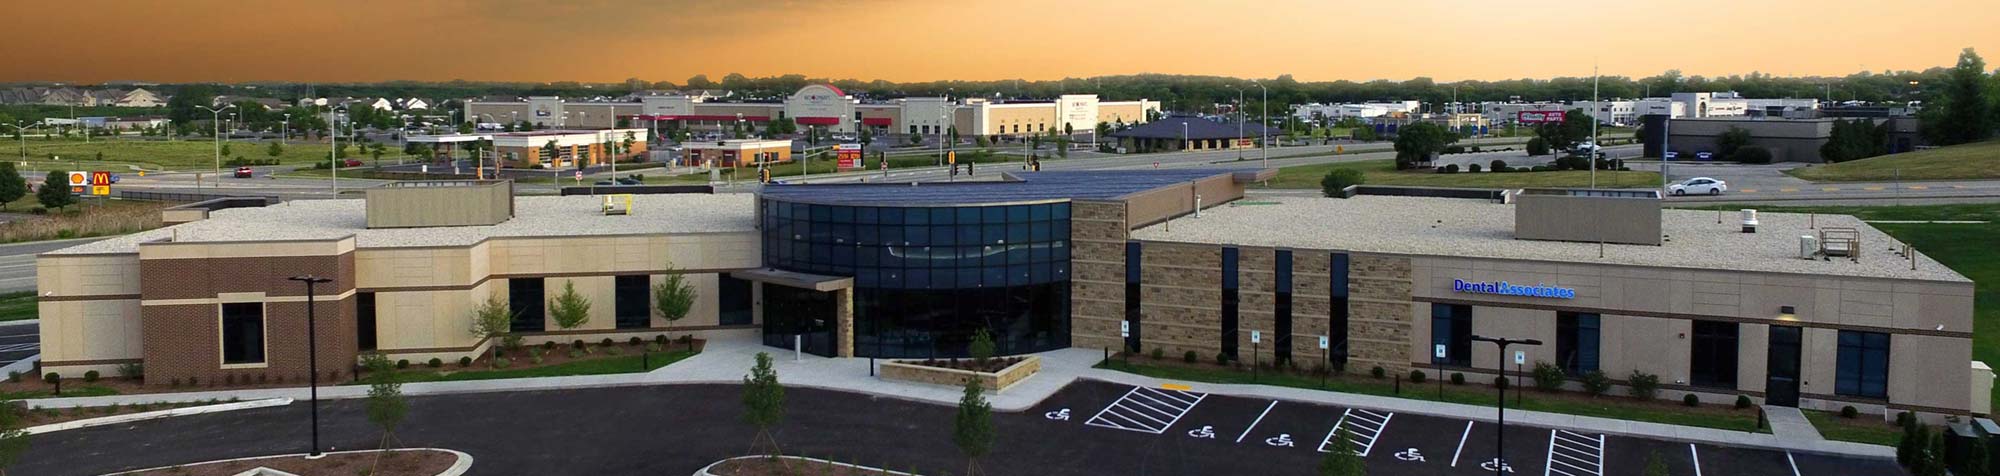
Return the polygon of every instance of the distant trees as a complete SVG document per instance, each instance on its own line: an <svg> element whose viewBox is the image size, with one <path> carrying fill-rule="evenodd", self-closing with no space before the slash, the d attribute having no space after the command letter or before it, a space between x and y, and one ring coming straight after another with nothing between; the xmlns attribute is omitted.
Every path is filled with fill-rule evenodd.
<svg viewBox="0 0 2000 476"><path fill-rule="evenodd" d="M1877 124L1868 119L1857 118L1852 120L1834 120L1830 138L1819 150L1819 154L1823 160L1832 163L1849 161L1881 155L1888 152L1888 122Z"/></svg>
<svg viewBox="0 0 2000 476"><path fill-rule="evenodd" d="M1943 94L1939 97L1929 98L1919 116L1926 139L1934 145L1953 145L1981 141L1993 136L1995 120L1994 78L1988 75L1985 62L1971 47L1961 51L1956 67L1951 68L1946 76Z"/></svg>
<svg viewBox="0 0 2000 476"><path fill-rule="evenodd" d="M28 191L28 186L24 178L17 170L14 162L0 162L0 209L4 209L5 205L25 197Z"/></svg>
<svg viewBox="0 0 2000 476"><path fill-rule="evenodd" d="M1458 141L1458 134L1438 124L1429 122L1416 122L1399 128L1394 144L1396 169L1401 170L1415 167L1416 163L1429 161L1431 157L1441 152L1448 146Z"/></svg>
<svg viewBox="0 0 2000 476"><path fill-rule="evenodd" d="M1716 143L1721 157L1733 157L1740 148L1750 145L1752 139L1751 131L1735 126L1731 126L1716 138Z"/></svg>
<svg viewBox="0 0 2000 476"><path fill-rule="evenodd" d="M1559 123L1544 123L1535 127L1535 137L1542 139L1542 143L1550 150L1557 151L1567 151L1573 149L1576 145L1589 140L1594 119L1582 109L1572 109L1564 113L1563 121Z"/></svg>

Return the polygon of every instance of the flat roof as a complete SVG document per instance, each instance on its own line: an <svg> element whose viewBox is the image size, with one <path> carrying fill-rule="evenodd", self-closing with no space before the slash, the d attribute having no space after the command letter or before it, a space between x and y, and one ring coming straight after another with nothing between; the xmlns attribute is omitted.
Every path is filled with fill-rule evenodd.
<svg viewBox="0 0 2000 476"><path fill-rule="evenodd" d="M824 184L774 184L763 187L761 195L782 201L834 205L917 207L1018 203L1069 199L1078 200L1109 200L1161 187L1258 169L1250 168L1178 169L1132 171L1018 171L1018 164L986 166L1000 169L999 179L950 182L883 182Z"/></svg>
<svg viewBox="0 0 2000 476"><path fill-rule="evenodd" d="M1760 213L1758 233L1741 233L1739 212L1724 210L1720 224L1715 211L1663 210L1664 243L1660 246L1604 244L1604 257L1599 259L1599 244L1514 239L1514 206L1480 200L1415 197L1359 196L1347 199L1311 197L1253 197L1207 209L1200 218L1185 215L1172 220L1170 232L1164 222L1132 231L1135 240L1334 250L1373 253L1469 257L1716 270L1969 282L1964 276L1920 253L1914 270L1909 261L1889 251L1896 240L1853 216ZM1849 227L1860 232L1862 253L1859 263L1837 257L1830 261L1797 259L1799 236L1818 235L1816 228Z"/></svg>
<svg viewBox="0 0 2000 476"><path fill-rule="evenodd" d="M136 253L140 243L170 239L180 242L235 242L324 240L355 236L358 248L385 248L471 245L492 238L614 235L681 234L755 231L754 195L742 193L720 194L634 194L630 215L607 216L600 213L601 198L593 196L515 196L515 217L497 225L377 229L366 229L365 199L294 200L265 207L223 209L211 213L208 219L97 241L46 253L51 255Z"/></svg>

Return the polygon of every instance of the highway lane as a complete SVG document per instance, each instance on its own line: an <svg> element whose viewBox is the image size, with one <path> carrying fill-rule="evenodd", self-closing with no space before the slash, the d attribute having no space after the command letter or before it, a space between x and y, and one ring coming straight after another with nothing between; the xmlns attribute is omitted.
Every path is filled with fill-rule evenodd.
<svg viewBox="0 0 2000 476"><path fill-rule="evenodd" d="M35 258L37 254L78 245L102 239L103 238L83 238L79 239L43 241L0 245L0 292L32 291L36 289Z"/></svg>

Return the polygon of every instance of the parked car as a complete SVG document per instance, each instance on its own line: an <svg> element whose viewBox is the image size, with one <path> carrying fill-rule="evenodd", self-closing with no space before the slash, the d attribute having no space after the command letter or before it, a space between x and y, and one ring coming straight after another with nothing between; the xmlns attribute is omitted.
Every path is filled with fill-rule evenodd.
<svg viewBox="0 0 2000 476"><path fill-rule="evenodd" d="M343 167L358 167L364 164L363 162L357 159L348 158L343 163Z"/></svg>
<svg viewBox="0 0 2000 476"><path fill-rule="evenodd" d="M233 177L236 178L252 178L254 175L254 170L250 167L245 166L243 167L239 167L235 169Z"/></svg>
<svg viewBox="0 0 2000 476"><path fill-rule="evenodd" d="M1727 182L1707 177L1698 177L1686 180L1682 182L1670 185L1669 189L1671 194L1677 196L1695 194L1718 195L1727 190Z"/></svg>

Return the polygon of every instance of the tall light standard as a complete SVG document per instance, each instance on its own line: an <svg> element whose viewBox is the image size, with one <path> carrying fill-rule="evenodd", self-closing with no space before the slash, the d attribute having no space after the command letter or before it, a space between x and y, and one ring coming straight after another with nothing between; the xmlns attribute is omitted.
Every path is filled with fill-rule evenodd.
<svg viewBox="0 0 2000 476"><path fill-rule="evenodd" d="M212 116L211 122L213 131L212 134L214 141L214 177L216 180L215 186L219 186L220 170L220 118L219 114L221 111L231 109L235 107L232 103L219 108L204 106L196 106L199 108L211 112Z"/></svg>
<svg viewBox="0 0 2000 476"><path fill-rule="evenodd" d="M315 459L322 457L319 442L318 406L317 397L317 384L319 375L317 371L316 322L316 285L331 282L330 278L318 277L309 274L287 278L289 280L304 283L307 293L307 330L308 340L311 412L311 446L308 458Z"/></svg>
<svg viewBox="0 0 2000 476"><path fill-rule="evenodd" d="M1599 80L1597 66L1593 65L1593 93L1591 123L1591 137L1588 163L1591 171L1590 180L1590 188L1596 189L1596 172L1598 168L1598 157L1601 147L1598 136L1599 115L1603 109L1599 95L1598 82Z"/></svg>
<svg viewBox="0 0 2000 476"><path fill-rule="evenodd" d="M1499 397L1497 405L1498 411L1498 419L1496 445L1496 458L1494 471L1496 476L1505 471L1511 473L1511 469L1506 467L1504 456L1505 395L1505 386L1498 388ZM1542 345L1542 341L1535 339L1518 339L1487 337L1476 335L1472 335L1469 340L1494 343L1498 348L1500 360L1496 361L1504 382L1506 353L1506 348L1510 345L1518 344L1532 346Z"/></svg>
<svg viewBox="0 0 2000 476"><path fill-rule="evenodd" d="M27 121L23 120L19 120L14 124L0 124L0 126L6 126L12 128L19 141L21 162L24 167L26 166L27 156L25 150L25 130L27 126Z"/></svg>
<svg viewBox="0 0 2000 476"><path fill-rule="evenodd" d="M346 119L348 132L353 133L351 116L345 114L343 108L330 108L329 113L329 127L334 132L329 137L329 146L331 186L334 198L338 198L338 169L343 162L339 156L339 150L337 142L340 131L340 124L342 119Z"/></svg>
<svg viewBox="0 0 2000 476"><path fill-rule="evenodd" d="M1244 124L1248 120L1244 113L1243 104L1243 96L1244 90L1239 87L1232 87L1238 91L1238 100L1235 107L1239 117L1238 126L1238 135L1236 139L1239 143L1244 137ZM1243 160L1243 153L1240 147L1236 147L1237 143L1230 146L1237 150L1237 160Z"/></svg>
<svg viewBox="0 0 2000 476"><path fill-rule="evenodd" d="M1260 114L1260 152L1261 156L1260 161L1260 168L1268 168L1268 151L1269 147L1268 126L1268 89L1263 86L1260 82L1252 82L1260 88L1262 95L1260 100L1262 112Z"/></svg>
<svg viewBox="0 0 2000 476"><path fill-rule="evenodd" d="M289 131L289 119L290 113L284 113L283 116L280 132L280 142L281 146L286 144L286 140L288 139Z"/></svg>

